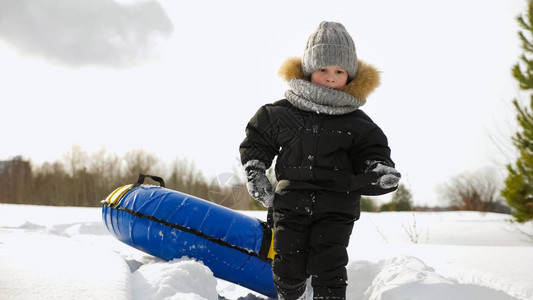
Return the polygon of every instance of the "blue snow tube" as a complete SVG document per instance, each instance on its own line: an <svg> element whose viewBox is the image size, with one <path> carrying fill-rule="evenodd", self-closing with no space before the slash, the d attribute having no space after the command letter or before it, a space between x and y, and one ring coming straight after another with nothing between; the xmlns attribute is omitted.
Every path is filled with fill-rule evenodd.
<svg viewBox="0 0 533 300"><path fill-rule="evenodd" d="M162 259L169 260L185 256L201 261L219 278L235 283L270 297L277 297L272 277L271 261L274 255L271 245L272 231L265 222L261 221L208 201L176 191L164 188L164 182L160 177L140 174L137 184L123 186L112 193L103 201L102 216L107 229L121 241L133 247ZM160 182L160 186L143 185L145 176Z"/></svg>

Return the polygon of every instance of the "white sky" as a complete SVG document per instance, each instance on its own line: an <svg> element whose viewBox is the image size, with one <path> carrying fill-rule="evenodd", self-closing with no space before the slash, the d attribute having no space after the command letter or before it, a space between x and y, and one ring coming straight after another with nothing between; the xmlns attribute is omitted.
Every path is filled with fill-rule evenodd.
<svg viewBox="0 0 533 300"><path fill-rule="evenodd" d="M282 99L287 86L276 74L285 59L302 54L307 38L323 20L342 22L354 38L359 58L376 66L382 73L382 84L362 108L387 133L398 170L403 174L403 182L413 190L415 204L438 204L437 187L457 175L490 167L502 171L507 160L513 157L508 137L515 129L514 112L510 103L518 94L518 87L509 72L520 56L516 17L526 9L526 1L511 0L427 1L422 0L338 1L264 1L206 0L202 1L66 0L0 0L0 73L2 85L0 89L0 160L20 155L37 163L61 159L74 143L91 154L103 148L119 155L141 148L170 164L176 157L192 159L207 177L231 171L238 163L238 145L244 137L244 127L260 105Z"/></svg>

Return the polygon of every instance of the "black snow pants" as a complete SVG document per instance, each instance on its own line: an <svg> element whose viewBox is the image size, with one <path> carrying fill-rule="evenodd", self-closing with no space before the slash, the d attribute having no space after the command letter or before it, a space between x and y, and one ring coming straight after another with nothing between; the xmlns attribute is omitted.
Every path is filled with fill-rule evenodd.
<svg viewBox="0 0 533 300"><path fill-rule="evenodd" d="M314 191L304 190L285 191L275 196L273 217L274 223L274 249L277 254L273 261L273 277L280 298L287 300L297 299L305 292L307 279L311 276L311 282L313 289L314 299L345 299L347 280L346 266L348 262L347 248L354 223L360 217L360 195L356 194L318 190Z"/></svg>

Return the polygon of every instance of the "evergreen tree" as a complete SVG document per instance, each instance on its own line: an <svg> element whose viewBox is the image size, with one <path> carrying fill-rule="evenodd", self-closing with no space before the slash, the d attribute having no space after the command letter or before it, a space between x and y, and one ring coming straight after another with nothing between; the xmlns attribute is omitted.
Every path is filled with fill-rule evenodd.
<svg viewBox="0 0 533 300"><path fill-rule="evenodd" d="M367 197L363 196L362 198L361 196L360 208L361 206L361 211L368 212L375 212L376 210L375 204L374 204L373 200L369 197Z"/></svg>
<svg viewBox="0 0 533 300"><path fill-rule="evenodd" d="M412 211L412 194L409 189L406 188L404 184L400 184L397 189L392 196L391 201L380 206L380 211Z"/></svg>
<svg viewBox="0 0 533 300"><path fill-rule="evenodd" d="M519 156L514 165L508 165L507 167L509 174L505 181L505 187L502 191L502 195L510 206L514 208L513 215L518 222L525 222L533 219L533 116L532 112L533 106L533 94L530 94L529 106L526 105L522 106L517 100L513 100L513 104L517 112L516 118L520 128L513 138L513 144L517 148ZM512 72L514 77L518 82L521 89L529 92L533 92L533 1L529 0L527 14L524 16L519 16L517 19L523 30L518 33L522 44L523 54L519 62L513 67Z"/></svg>
<svg viewBox="0 0 533 300"><path fill-rule="evenodd" d="M412 207L412 193L406 188L404 184L400 184L394 194L392 195L391 202L395 204L395 210L398 211L411 211Z"/></svg>

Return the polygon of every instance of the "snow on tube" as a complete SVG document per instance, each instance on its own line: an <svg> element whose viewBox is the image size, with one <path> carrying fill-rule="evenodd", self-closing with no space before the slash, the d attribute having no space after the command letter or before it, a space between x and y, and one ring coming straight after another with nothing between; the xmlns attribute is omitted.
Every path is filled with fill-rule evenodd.
<svg viewBox="0 0 533 300"><path fill-rule="evenodd" d="M118 188L103 201L102 216L107 229L121 241L133 247L162 259L169 260L185 256L201 261L210 268L216 277L235 283L270 297L277 297L272 277L271 261L275 253L272 249L272 232L266 223L211 202L164 187L164 181L160 177L140 174L138 182ZM147 185L143 184L145 176L159 182L161 186Z"/></svg>

